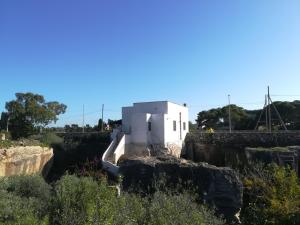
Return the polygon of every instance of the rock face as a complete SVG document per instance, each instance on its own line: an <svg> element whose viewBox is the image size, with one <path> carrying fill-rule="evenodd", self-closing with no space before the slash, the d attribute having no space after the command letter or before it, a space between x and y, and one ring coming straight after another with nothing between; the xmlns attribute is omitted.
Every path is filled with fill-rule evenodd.
<svg viewBox="0 0 300 225"><path fill-rule="evenodd" d="M245 151L248 162L252 162L259 161L266 163L275 163L279 165L280 166L289 166L298 172L300 148L300 146L289 146L287 147L263 148L246 148Z"/></svg>
<svg viewBox="0 0 300 225"><path fill-rule="evenodd" d="M29 146L23 147L13 147L6 149L0 149L0 176L9 176L25 174L31 174L39 172L46 174L49 169L51 165L53 154L53 149L49 148L37 146Z"/></svg>
<svg viewBox="0 0 300 225"><path fill-rule="evenodd" d="M175 186L181 183L182 185L186 184L190 187L193 186L197 191L201 199L212 206L216 207L217 211L230 221L234 220L236 214L238 214L242 206L242 184L237 175L232 169L212 166L206 163L195 163L170 156L160 156L158 157L128 159L122 162L120 166L120 171L123 176L123 186L124 190L131 190L138 186L141 189L145 191L152 190L154 181L163 174L167 186ZM188 184L189 181L193 184Z"/></svg>

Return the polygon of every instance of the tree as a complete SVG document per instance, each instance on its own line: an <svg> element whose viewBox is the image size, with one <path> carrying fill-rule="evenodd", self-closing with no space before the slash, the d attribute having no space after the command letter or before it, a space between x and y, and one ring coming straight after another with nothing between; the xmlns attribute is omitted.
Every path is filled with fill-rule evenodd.
<svg viewBox="0 0 300 225"><path fill-rule="evenodd" d="M258 110L247 110L243 108L236 105L231 105L231 117L233 129L238 130L251 130L255 129L257 123L260 115L261 115L261 120L259 124L265 126L266 109L264 109L262 113L262 109ZM229 112L228 106L221 108L216 108L205 111L199 112L197 120L198 127L206 129L208 128L219 129L228 129L228 110ZM291 102L282 102L278 101L273 103L279 113L287 128L291 130L295 130L300 129L300 101L298 100ZM275 130L275 129L280 130L284 129L280 122L274 107L271 105L272 123L272 129Z"/></svg>
<svg viewBox="0 0 300 225"><path fill-rule="evenodd" d="M8 117L9 119L8 114L7 112L3 112L1 113L0 126L0 130L5 130L7 129Z"/></svg>
<svg viewBox="0 0 300 225"><path fill-rule="evenodd" d="M299 100L295 100L297 101L289 102L286 101L282 102L279 101L273 102L282 118L288 129L300 129L300 102ZM274 114L276 113L273 108L272 109L272 115L276 115Z"/></svg>
<svg viewBox="0 0 300 225"><path fill-rule="evenodd" d="M57 121L59 115L65 113L67 106L56 101L50 102L46 102L43 96L41 95L30 93L16 93L16 99L6 103L6 108L10 121L9 128L14 138L25 137L33 134L35 130L39 128L44 127L51 123Z"/></svg>
<svg viewBox="0 0 300 225"><path fill-rule="evenodd" d="M209 128L218 129L226 129L229 125L229 106L224 106L226 107L213 109L207 111L203 111L198 114L198 117L196 121L197 121L198 127L205 129ZM240 125L243 124L247 123L249 117L246 112L244 108L235 105L231 105L231 115L232 127L237 129L241 127Z"/></svg>
<svg viewBox="0 0 300 225"><path fill-rule="evenodd" d="M108 119L108 123L111 128L115 128L121 125L122 125L122 120L114 120Z"/></svg>
<svg viewBox="0 0 300 225"><path fill-rule="evenodd" d="M104 130L105 126L106 128L106 123L103 121L102 121L101 117L98 121L98 123L97 130L100 131Z"/></svg>

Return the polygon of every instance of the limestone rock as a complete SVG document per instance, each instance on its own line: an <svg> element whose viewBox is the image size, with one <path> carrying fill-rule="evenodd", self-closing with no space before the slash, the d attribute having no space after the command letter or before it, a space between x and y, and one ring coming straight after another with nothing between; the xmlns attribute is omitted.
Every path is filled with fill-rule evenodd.
<svg viewBox="0 0 300 225"><path fill-rule="evenodd" d="M143 158L127 159L120 164L120 171L123 176L123 190L130 190L138 186L140 190L147 191L153 189L153 181L164 174L165 183L169 186L175 186L180 183L184 183L191 182L196 189L199 195L203 201L215 207L219 213L224 215L230 221L234 220L236 214L238 214L242 206L242 184L236 173L230 168L212 166L206 163L196 163L170 156L163 156Z"/></svg>
<svg viewBox="0 0 300 225"><path fill-rule="evenodd" d="M36 146L19 146L17 147L11 147L7 149L0 149L0 176L9 176L25 174L31 174L39 172L46 172L47 168L45 168L46 164L48 167L50 163L53 156L53 151L51 148Z"/></svg>

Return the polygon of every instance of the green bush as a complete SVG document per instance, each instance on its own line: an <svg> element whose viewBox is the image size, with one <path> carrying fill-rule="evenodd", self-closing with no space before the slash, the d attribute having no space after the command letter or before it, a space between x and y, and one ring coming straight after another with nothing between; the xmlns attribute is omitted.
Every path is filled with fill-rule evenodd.
<svg viewBox="0 0 300 225"><path fill-rule="evenodd" d="M9 148L15 145L14 144L12 141L8 140L3 140L5 141L0 140L0 148L3 148L1 149L5 148Z"/></svg>
<svg viewBox="0 0 300 225"><path fill-rule="evenodd" d="M49 203L51 196L51 187L44 181L42 177L38 176L17 176L13 177L7 177L0 179L0 220L1 224L26 224L30 225L47 224L47 217L49 209Z"/></svg>
<svg viewBox="0 0 300 225"><path fill-rule="evenodd" d="M62 138L58 136L54 133L46 133L42 135L40 139L41 142L49 146L56 145L54 144L59 144L63 143L63 138Z"/></svg>
<svg viewBox="0 0 300 225"><path fill-rule="evenodd" d="M105 181L97 182L89 178L79 178L75 176L66 175L55 185L55 196L53 204L53 208L51 217L51 223L65 225L71 224L73 225L80 224L93 225L112 224L116 225L131 224L129 225L137 224L161 225L170 224L203 224L220 225L225 223L222 220L214 216L213 212L209 210L205 207L197 204L189 194L166 194L162 192L158 192L153 195L144 198L135 194L125 194L118 196L115 188L109 187Z"/></svg>
<svg viewBox="0 0 300 225"><path fill-rule="evenodd" d="M243 181L245 189L244 194L244 207L242 213L242 220L245 225L293 225L300 224L300 185L299 180L295 171L288 168L280 167L276 165L272 165L264 166L260 164L254 167L244 178Z"/></svg>
<svg viewBox="0 0 300 225"><path fill-rule="evenodd" d="M160 224L158 225L177 224L200 224L207 225L205 224L215 225L219 225L224 224L224 221L214 216L212 211L201 205L196 204L194 198L190 194L186 193L175 195L174 194L170 195L162 192L156 192L153 197L149 202L148 211L149 217L147 220L149 225L153 225Z"/></svg>
<svg viewBox="0 0 300 225"><path fill-rule="evenodd" d="M71 224L69 225L83 224L87 221L88 217L88 212L90 208L95 204L95 197L98 191L98 184L90 178L79 178L75 176L66 175L59 180L55 186L55 194L52 205L52 216L51 214L52 223L66 225Z"/></svg>
<svg viewBox="0 0 300 225"><path fill-rule="evenodd" d="M64 175L52 188L39 176L19 176L0 179L0 224L9 225L17 224L28 225L98 225L106 224L113 225L151 225L180 224L220 225L225 223L222 220L214 216L214 213L203 206L196 203L194 198L188 193L178 194L174 193L170 194L158 191L154 195L143 197L136 194L123 193L119 197L116 187L110 187L105 180L96 181L90 177L78 177L74 175Z"/></svg>

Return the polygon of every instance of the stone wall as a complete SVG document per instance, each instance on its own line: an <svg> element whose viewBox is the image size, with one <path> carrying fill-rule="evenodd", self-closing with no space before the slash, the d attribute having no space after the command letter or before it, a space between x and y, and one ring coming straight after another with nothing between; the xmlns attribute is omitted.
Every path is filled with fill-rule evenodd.
<svg viewBox="0 0 300 225"><path fill-rule="evenodd" d="M0 149L0 176L11 176L16 175L27 174L25 175L41 172L43 172L45 176L51 166L52 159L53 155L53 151L51 148L36 146L28 146L24 147L18 146L20 147L11 147L7 149ZM48 168L44 168L46 164Z"/></svg>
<svg viewBox="0 0 300 225"><path fill-rule="evenodd" d="M295 132L277 133L215 133L211 134L198 132L188 135L185 141L185 149L182 157L198 162L206 162L218 166L229 166L235 168L245 167L253 158L258 159L262 159L262 157L256 157L252 154L247 153L246 148L250 147L254 148L259 147L264 147L266 148L282 146L300 145L300 133ZM274 159L273 162L281 164L279 160L274 160L278 158L271 155L279 155L274 151L268 151L260 154L268 155L268 157L264 157L268 164L270 158ZM297 171L297 166L298 162L293 165ZM295 160L298 161L297 156L295 154ZM295 153L299 157L299 153ZM288 155L294 154L293 152Z"/></svg>
<svg viewBox="0 0 300 225"><path fill-rule="evenodd" d="M300 132L279 132L275 133L259 132L238 132L230 133L226 132L212 133L194 132L187 135L185 143L189 143L191 141L203 144L215 144L224 147L238 147L242 148L249 147L264 147L285 146L300 145Z"/></svg>

